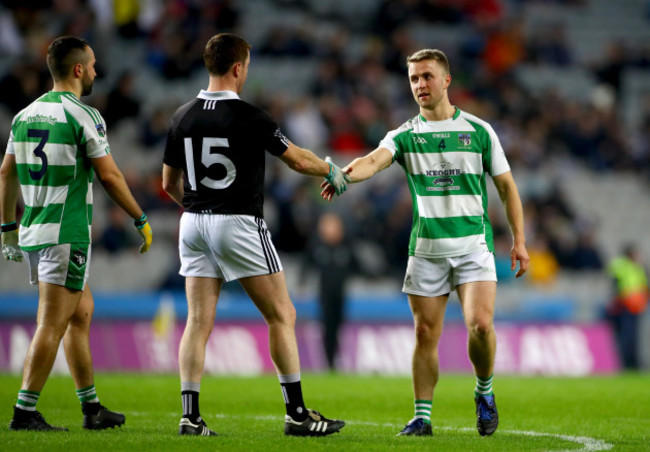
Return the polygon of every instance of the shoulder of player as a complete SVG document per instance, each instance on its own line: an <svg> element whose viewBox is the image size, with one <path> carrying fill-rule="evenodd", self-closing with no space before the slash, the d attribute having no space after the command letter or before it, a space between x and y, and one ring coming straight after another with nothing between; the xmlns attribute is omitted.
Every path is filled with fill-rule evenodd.
<svg viewBox="0 0 650 452"><path fill-rule="evenodd" d="M65 93L60 96L61 102L66 112L71 115L74 119L80 123L92 122L94 125L104 124L104 121L101 115L97 109L84 103L71 93Z"/></svg>
<svg viewBox="0 0 650 452"><path fill-rule="evenodd" d="M21 110L13 117L11 125L12 125L12 127L18 122L29 108L31 106L27 106Z"/></svg>
<svg viewBox="0 0 650 452"><path fill-rule="evenodd" d="M406 133L409 133L415 129L418 122L422 122L418 116L411 118L406 121L398 127L388 132L387 136L393 139L397 138L397 137Z"/></svg>
<svg viewBox="0 0 650 452"><path fill-rule="evenodd" d="M474 126L484 130L489 133L494 133L492 126L486 121L474 115L459 109L460 113L459 117L469 122Z"/></svg>

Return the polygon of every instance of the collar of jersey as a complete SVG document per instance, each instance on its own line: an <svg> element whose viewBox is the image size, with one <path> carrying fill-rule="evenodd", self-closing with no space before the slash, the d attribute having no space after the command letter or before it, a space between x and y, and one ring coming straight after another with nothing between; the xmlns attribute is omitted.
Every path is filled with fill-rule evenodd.
<svg viewBox="0 0 650 452"><path fill-rule="evenodd" d="M197 97L201 99L210 100L222 100L235 99L239 99L239 96L235 92L229 91L209 91L201 90Z"/></svg>
<svg viewBox="0 0 650 452"><path fill-rule="evenodd" d="M438 121L429 121L421 114L418 115L421 120L426 123L427 122L439 124L443 123L450 122L458 118L461 112L459 108L454 106L455 110L455 111L454 115L450 118L444 120Z"/></svg>

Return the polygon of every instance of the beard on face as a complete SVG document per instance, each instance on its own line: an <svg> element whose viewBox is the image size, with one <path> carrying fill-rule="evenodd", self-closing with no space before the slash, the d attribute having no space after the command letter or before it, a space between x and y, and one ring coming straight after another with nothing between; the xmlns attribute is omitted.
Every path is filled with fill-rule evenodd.
<svg viewBox="0 0 650 452"><path fill-rule="evenodd" d="M81 96L86 96L91 94L93 86L94 80L85 77L82 81L82 89Z"/></svg>

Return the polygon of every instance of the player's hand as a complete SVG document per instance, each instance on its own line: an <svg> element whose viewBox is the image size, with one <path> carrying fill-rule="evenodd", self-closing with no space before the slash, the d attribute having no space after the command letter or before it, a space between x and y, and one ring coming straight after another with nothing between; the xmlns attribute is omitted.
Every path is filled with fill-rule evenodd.
<svg viewBox="0 0 650 452"><path fill-rule="evenodd" d="M349 175L343 172L340 167L334 164L329 156L324 160L329 164L329 174L324 178L333 188L336 194L340 195L347 190L347 185L350 181Z"/></svg>
<svg viewBox="0 0 650 452"><path fill-rule="evenodd" d="M322 191L321 192L321 197L329 202L331 201L335 194L335 188L326 181L328 180L324 180L321 184Z"/></svg>
<svg viewBox="0 0 650 452"><path fill-rule="evenodd" d="M135 220L134 223L135 226L143 240L143 242L139 250L140 253L144 253L147 252L152 242L152 230L149 224L147 217L144 212L139 220Z"/></svg>
<svg viewBox="0 0 650 452"><path fill-rule="evenodd" d="M521 277L527 270L529 266L529 257L526 249L524 244L514 244L510 254L511 256L511 270L515 270L517 265L517 261L519 261L519 269L516 274L516 278Z"/></svg>
<svg viewBox="0 0 650 452"><path fill-rule="evenodd" d="M18 230L17 229L7 232L2 232L1 236L2 246L2 254L4 258L9 261L22 262L23 258L23 254L21 250L18 245Z"/></svg>

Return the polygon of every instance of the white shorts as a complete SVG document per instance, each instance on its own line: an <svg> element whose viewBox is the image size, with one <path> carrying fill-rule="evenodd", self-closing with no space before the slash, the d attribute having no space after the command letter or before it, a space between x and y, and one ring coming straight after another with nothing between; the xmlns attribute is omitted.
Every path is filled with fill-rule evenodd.
<svg viewBox="0 0 650 452"><path fill-rule="evenodd" d="M459 285L470 282L483 281L497 281L495 263L493 253L486 251L478 251L467 255L445 258L425 258L410 256L408 262L406 273L402 290L404 293L432 297L450 293Z"/></svg>
<svg viewBox="0 0 650 452"><path fill-rule="evenodd" d="M179 249L181 265L180 274L184 276L217 278L229 281L246 277L276 273L283 269L267 228L263 219L248 215L235 215L203 214L184 212L180 220Z"/></svg>
<svg viewBox="0 0 650 452"><path fill-rule="evenodd" d="M59 285L76 290L83 290L88 279L91 253L91 246L88 244L61 244L44 248L39 250L26 252L30 270L30 280L31 284L36 285L39 281Z"/></svg>

